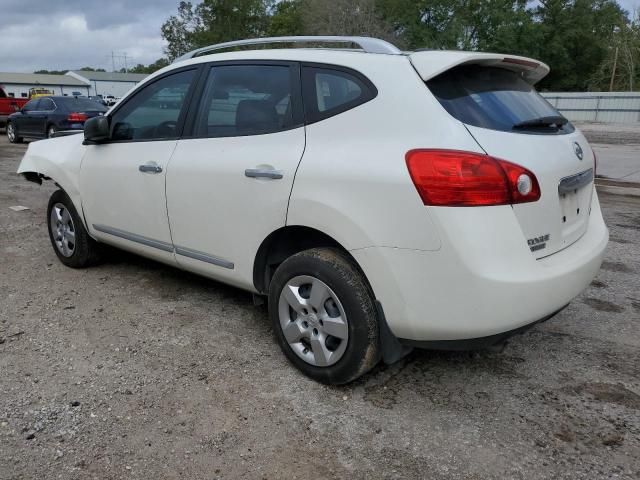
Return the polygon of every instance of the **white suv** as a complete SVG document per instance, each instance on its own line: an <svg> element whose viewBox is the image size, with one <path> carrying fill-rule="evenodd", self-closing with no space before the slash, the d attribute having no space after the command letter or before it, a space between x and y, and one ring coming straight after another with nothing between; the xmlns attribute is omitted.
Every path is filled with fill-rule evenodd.
<svg viewBox="0 0 640 480"><path fill-rule="evenodd" d="M358 37L292 37L234 42L198 50L144 80L105 116L88 120L84 133L31 144L18 170L30 180L52 179L61 188L51 196L48 212L49 233L55 252L65 265L82 268L98 260L102 242L269 297L269 311L276 337L289 360L310 377L326 383L345 383L357 378L382 360L393 363L412 347L456 349L493 344L558 312L586 287L598 271L608 239L594 185L595 157L582 134L535 92L533 85L548 73L548 66L534 60L502 54L436 51L404 53L382 40ZM284 48L218 52L229 47L285 42L309 42L357 45L353 48Z"/></svg>

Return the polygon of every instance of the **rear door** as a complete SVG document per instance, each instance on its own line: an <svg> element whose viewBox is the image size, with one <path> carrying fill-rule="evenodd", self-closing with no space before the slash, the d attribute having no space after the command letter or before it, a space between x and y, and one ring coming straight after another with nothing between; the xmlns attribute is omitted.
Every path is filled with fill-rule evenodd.
<svg viewBox="0 0 640 480"><path fill-rule="evenodd" d="M513 208L532 253L537 258L547 256L570 245L580 238L586 231L594 187L594 156L584 137L545 100L539 95L519 69L472 64L467 64L452 68L427 81L427 85L449 114L462 121L486 154L518 164L532 171L538 179L542 196L537 202L514 205Z"/></svg>
<svg viewBox="0 0 640 480"><path fill-rule="evenodd" d="M197 110L193 116L191 138L180 139L168 167L166 186L168 215L178 263L185 268L246 288L253 288L253 261L261 242L273 231L285 225L288 202L296 170L304 151L305 137L300 90L300 72L298 64L286 62L232 62L209 65L198 95Z"/></svg>

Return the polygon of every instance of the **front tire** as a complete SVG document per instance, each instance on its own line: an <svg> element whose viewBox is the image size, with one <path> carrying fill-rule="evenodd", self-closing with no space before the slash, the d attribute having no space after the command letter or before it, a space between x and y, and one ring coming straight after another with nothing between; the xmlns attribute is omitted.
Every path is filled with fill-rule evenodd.
<svg viewBox="0 0 640 480"><path fill-rule="evenodd" d="M379 335L377 317L373 295L363 275L345 253L333 248L314 248L291 256L278 267L270 284L269 293L269 312L277 340L288 359L307 376L326 384L343 384L353 381L373 368L380 359Z"/></svg>
<svg viewBox="0 0 640 480"><path fill-rule="evenodd" d="M92 238L88 234L71 200L64 191L58 190L51 195L47 211L47 222L50 240L57 256L64 265L74 268L84 268L97 263L101 256L101 249L99 244Z"/></svg>
<svg viewBox="0 0 640 480"><path fill-rule="evenodd" d="M14 123L9 122L8 124L7 122L6 129L7 137L10 143L15 143L13 144L21 143L23 142L23 138L18 136L18 132L16 128L13 124Z"/></svg>

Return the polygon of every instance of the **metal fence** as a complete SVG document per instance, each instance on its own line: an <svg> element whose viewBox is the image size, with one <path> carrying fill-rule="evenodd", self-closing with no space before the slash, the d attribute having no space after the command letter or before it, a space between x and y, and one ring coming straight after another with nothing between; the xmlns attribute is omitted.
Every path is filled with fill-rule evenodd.
<svg viewBox="0 0 640 480"><path fill-rule="evenodd" d="M607 123L618 123L631 124L640 122L640 92L563 92L559 93L549 92L543 92L542 95L564 115L572 121L587 121Z"/></svg>

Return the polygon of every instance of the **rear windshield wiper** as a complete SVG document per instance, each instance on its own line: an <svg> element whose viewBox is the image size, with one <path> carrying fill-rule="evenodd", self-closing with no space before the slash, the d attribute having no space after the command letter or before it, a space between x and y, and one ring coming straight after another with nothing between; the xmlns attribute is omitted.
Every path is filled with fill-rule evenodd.
<svg viewBox="0 0 640 480"><path fill-rule="evenodd" d="M568 120L561 116L557 115L555 116L547 116L535 118L523 121L513 125L513 129L541 128L555 126L556 128L560 128L568 122Z"/></svg>

